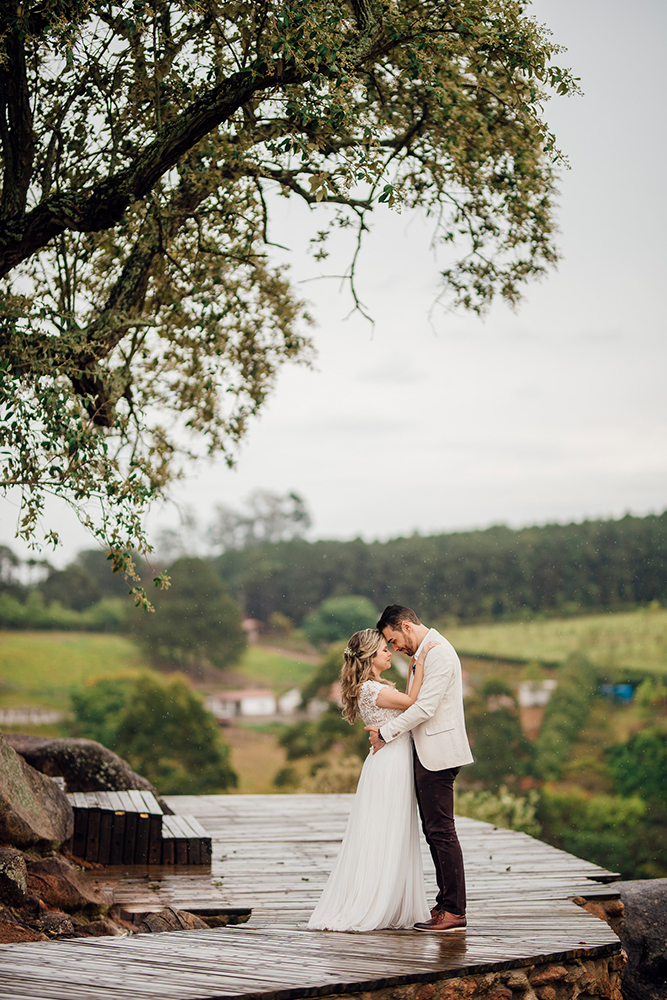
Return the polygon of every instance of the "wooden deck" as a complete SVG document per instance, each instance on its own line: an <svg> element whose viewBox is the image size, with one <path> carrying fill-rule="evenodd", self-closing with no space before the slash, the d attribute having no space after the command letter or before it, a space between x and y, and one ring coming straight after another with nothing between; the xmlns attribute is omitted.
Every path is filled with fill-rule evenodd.
<svg viewBox="0 0 667 1000"><path fill-rule="evenodd" d="M218 996L283 1000L364 991L449 977L577 957L600 957L618 952L621 944L607 925L569 901L571 896L616 897L612 873L523 835L464 818L457 822L465 856L469 895L468 933L436 936L407 931L354 934L308 932L305 925L335 857L349 811L351 796L174 796L168 800L176 812L195 815L213 838L212 870L162 868L106 869L99 880L114 887L117 900L129 915L172 905L182 908L253 908L250 922L239 926L168 934L0 946L0 997L18 1000L120 1000L207 1000ZM435 886L429 853L423 844L429 901L435 896Z"/></svg>

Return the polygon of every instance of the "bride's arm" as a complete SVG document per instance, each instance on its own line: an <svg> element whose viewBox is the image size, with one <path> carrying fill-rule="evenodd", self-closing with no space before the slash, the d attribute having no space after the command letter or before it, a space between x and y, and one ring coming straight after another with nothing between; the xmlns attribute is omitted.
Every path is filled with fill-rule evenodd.
<svg viewBox="0 0 667 1000"><path fill-rule="evenodd" d="M430 641L421 652L414 668L414 675L410 693L406 694L389 687L383 687L378 694L376 701L377 706L383 708L405 709L414 704L417 699L422 685L424 673L424 664L427 653L438 643Z"/></svg>

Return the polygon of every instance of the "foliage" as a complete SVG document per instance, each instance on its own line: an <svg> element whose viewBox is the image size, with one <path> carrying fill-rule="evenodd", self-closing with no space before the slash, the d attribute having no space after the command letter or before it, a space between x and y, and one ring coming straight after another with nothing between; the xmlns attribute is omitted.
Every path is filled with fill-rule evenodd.
<svg viewBox="0 0 667 1000"><path fill-rule="evenodd" d="M667 728L663 725L646 728L635 734L629 741L608 747L605 753L606 759L614 775L618 791L625 796L638 796L647 801L653 801L667 805Z"/></svg>
<svg viewBox="0 0 667 1000"><path fill-rule="evenodd" d="M47 604L57 601L64 607L81 612L99 601L101 595L94 581L85 568L79 565L74 565L62 570L53 570L43 582L39 588Z"/></svg>
<svg viewBox="0 0 667 1000"><path fill-rule="evenodd" d="M517 795L501 784L497 792L484 789L476 790L457 791L455 805L456 814L479 820L509 829L521 831L535 837L540 837L541 826L536 816L539 794L536 790L531 790L524 796Z"/></svg>
<svg viewBox="0 0 667 1000"><path fill-rule="evenodd" d="M515 529L504 527L423 537L418 534L385 542L295 540L222 554L215 563L234 592L244 592L247 611L265 622L273 611L279 611L298 623L324 600L337 594L356 593L367 597L378 609L399 599L431 622L447 617L458 649L470 653L517 659L562 662L569 653L589 645L596 662L607 667L633 665L665 670L664 632L666 611L648 609L650 602L667 602L667 512L657 515ZM645 614L616 620L608 615L552 624L535 620L537 613L568 615L633 608L637 603L647 607ZM464 622L525 617L520 625L507 624L490 631L465 629ZM454 617L462 623L460 628L453 627Z"/></svg>
<svg viewBox="0 0 667 1000"><path fill-rule="evenodd" d="M302 706L304 707L313 699L317 698L328 699L331 686L340 679L341 670L343 665L343 650L347 640L334 643L322 658L316 670L302 689Z"/></svg>
<svg viewBox="0 0 667 1000"><path fill-rule="evenodd" d="M188 432L192 453L223 451L231 461L250 419L262 407L282 363L306 355L305 312L284 274L268 257L273 196L279 194L329 206L312 247L323 258L327 231L355 225L360 239L372 209L382 205L421 206L435 218L436 239L452 249L442 277L458 303L480 311L497 295L516 303L523 284L555 263L553 204L557 149L544 121L543 104L549 93L570 94L578 89L570 73L552 63L559 50L519 0L456 0L452 3L373 0L246 3L180 0L167 4L49 0L37 6L10 2L0 14L0 118L13 124L1 130L0 274L7 275L0 325L3 486L21 489L24 505L17 530L35 540L46 495L63 496L113 553L148 549L140 515L179 472L179 452Z"/></svg>
<svg viewBox="0 0 667 1000"><path fill-rule="evenodd" d="M204 709L203 704L183 676L164 679L154 673L144 673L136 678L101 681L73 695L73 709L82 735L102 742L128 761L136 771L146 777L164 794L203 794L223 791L236 786L236 776L229 763L229 748L223 741L214 717Z"/></svg>
<svg viewBox="0 0 667 1000"><path fill-rule="evenodd" d="M335 744L340 745L346 755L354 754L363 760L367 756L369 747L368 739L361 720L357 720L352 727L344 720L337 705L331 704L323 714L317 719L297 723L287 728L279 738L279 744L285 748L288 760L292 761L308 757L316 757L325 753Z"/></svg>
<svg viewBox="0 0 667 1000"><path fill-rule="evenodd" d="M115 748L117 741L118 720L124 709L131 703L136 691L137 677L133 676L121 676L111 678L101 679L72 691L71 700L75 730L81 737L95 740L110 748Z"/></svg>
<svg viewBox="0 0 667 1000"><path fill-rule="evenodd" d="M546 707L543 721L535 745L535 767L539 776L547 780L555 780L559 777L571 751L573 745L588 720L597 685L597 675L595 669L587 658L581 654L574 654L561 667L558 674L557 685Z"/></svg>
<svg viewBox="0 0 667 1000"><path fill-rule="evenodd" d="M312 774L301 780L296 790L300 793L335 794L350 794L356 791L362 765L356 756L339 757L335 761L324 763L321 767L317 767Z"/></svg>
<svg viewBox="0 0 667 1000"><path fill-rule="evenodd" d="M240 610L209 562L199 559L183 557L175 562L169 569L172 584L167 590L159 592L155 600L155 613L148 615L135 615L133 623L134 634L149 656L157 663L167 661L196 671L209 664L221 669L237 662L246 646L246 637L241 625Z"/></svg>
<svg viewBox="0 0 667 1000"><path fill-rule="evenodd" d="M99 548L82 550L78 553L72 565L81 567L92 580L97 591L107 597L127 597L127 584L124 575L118 572L110 572L110 566L111 560L108 553ZM137 553L131 553L137 575L145 579L150 572L149 567Z"/></svg>
<svg viewBox="0 0 667 1000"><path fill-rule="evenodd" d="M310 641L317 646L321 646L348 638L357 631L367 628L374 628L379 616L378 612L369 599L356 595L329 597L315 610L305 617L303 624L304 632Z"/></svg>
<svg viewBox="0 0 667 1000"><path fill-rule="evenodd" d="M77 611L63 606L57 600L46 605L40 590L32 590L28 594L24 602L6 592L0 593L0 628L25 630L30 629L76 630L100 632L115 632L124 631L127 626L127 606L117 598L103 599L82 611Z"/></svg>
<svg viewBox="0 0 667 1000"><path fill-rule="evenodd" d="M282 495L265 490L257 490L247 498L245 511L239 511L224 505L217 505L214 522L209 531L209 538L215 547L225 551L229 549L241 549L266 542L270 543L301 536L311 525L311 517L302 498L293 492Z"/></svg>
<svg viewBox="0 0 667 1000"><path fill-rule="evenodd" d="M513 781L530 772L532 748L524 734L519 720L516 702L511 688L499 678L489 678L466 704L466 726L470 737L475 759L474 765L465 771L465 780L495 788L507 781Z"/></svg>
<svg viewBox="0 0 667 1000"><path fill-rule="evenodd" d="M603 795L588 795L580 788L556 789L546 787L541 790L538 818L542 824L544 839L568 852L619 872L626 877L642 877L638 870L638 848L641 843L643 832L642 821L646 813L646 806L641 798ZM663 863L667 863L667 855L663 849Z"/></svg>
<svg viewBox="0 0 667 1000"><path fill-rule="evenodd" d="M635 692L635 699L638 705L650 716L657 707L667 707L667 685L662 679L650 677L645 677L638 686Z"/></svg>

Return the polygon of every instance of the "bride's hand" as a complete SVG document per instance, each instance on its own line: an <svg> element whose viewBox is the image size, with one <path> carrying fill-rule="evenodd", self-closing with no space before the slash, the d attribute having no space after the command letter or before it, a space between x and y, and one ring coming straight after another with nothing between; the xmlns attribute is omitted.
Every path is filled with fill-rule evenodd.
<svg viewBox="0 0 667 1000"><path fill-rule="evenodd" d="M419 657L417 661L420 665L424 662L425 658L428 653L431 649L440 644L435 641L431 641L424 647L420 653Z"/></svg>

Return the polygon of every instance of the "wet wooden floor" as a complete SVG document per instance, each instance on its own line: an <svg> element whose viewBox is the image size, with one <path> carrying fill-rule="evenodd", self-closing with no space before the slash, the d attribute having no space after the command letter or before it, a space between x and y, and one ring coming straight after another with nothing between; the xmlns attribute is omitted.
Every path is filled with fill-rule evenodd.
<svg viewBox="0 0 667 1000"><path fill-rule="evenodd" d="M326 880L343 833L351 801L351 796L275 796L174 796L168 800L177 812L196 815L213 839L213 864L209 873L193 867L175 875L174 869L113 869L100 873L102 882L113 885L117 900L128 913L159 909L163 906L252 909L251 921L240 926L168 934L0 946L0 997L21 1000L110 1000L122 997L131 1000L205 1000L216 997L260 997L279 1000L358 991L476 972L578 956L602 956L619 951L619 941L607 925L571 902L571 896L617 896L611 873L519 833L464 818L457 820L466 863L469 896L468 933L436 936L407 931L343 934L306 931L306 921ZM423 844L429 901L436 895L432 864Z"/></svg>

